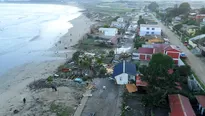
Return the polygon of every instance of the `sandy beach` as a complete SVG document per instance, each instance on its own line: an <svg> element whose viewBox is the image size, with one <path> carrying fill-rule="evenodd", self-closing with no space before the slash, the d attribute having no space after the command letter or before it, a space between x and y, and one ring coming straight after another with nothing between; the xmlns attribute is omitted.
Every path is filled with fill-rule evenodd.
<svg viewBox="0 0 205 116"><path fill-rule="evenodd" d="M61 37L59 41L51 49L47 50L54 53L50 56L56 58L56 60L51 60L40 62L33 62L25 64L21 66L16 67L10 70L6 73L0 77L7 78L11 78L11 80L3 85L0 89L0 116L13 116L13 112L16 108L19 112L15 116L26 116L31 115L42 116L46 115L52 116L56 116L49 111L49 104L56 102L61 102L65 105L70 105L67 107L73 107L79 104L75 97L73 93L80 94L84 91L75 92L75 88L69 87L59 87L58 92L54 92L49 88L43 89L36 91L30 91L27 85L31 83L40 79L44 79L51 75L53 75L59 65L65 63L66 59L72 58L72 54L76 51L70 46L74 46L82 38L84 34L88 32L90 27L93 23L87 18L83 15L69 22L73 23L73 27L68 30L68 33ZM39 101L44 101L44 103L36 105L36 99ZM26 104L23 103L23 98L26 98ZM70 108L74 111L75 109ZM41 112L46 111L48 112ZM61 59L58 58L61 57Z"/></svg>

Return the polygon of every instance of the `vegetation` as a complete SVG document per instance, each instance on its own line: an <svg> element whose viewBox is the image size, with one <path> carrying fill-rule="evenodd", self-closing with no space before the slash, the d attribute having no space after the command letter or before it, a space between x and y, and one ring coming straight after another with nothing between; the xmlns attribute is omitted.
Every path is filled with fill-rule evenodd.
<svg viewBox="0 0 205 116"><path fill-rule="evenodd" d="M143 46L141 45L146 43L144 41L139 39L135 39L134 44L134 48L139 49L137 48L141 47Z"/></svg>
<svg viewBox="0 0 205 116"><path fill-rule="evenodd" d="M198 23L194 20L190 20L192 19L188 20L186 20L182 23L184 24L191 25L198 25Z"/></svg>
<svg viewBox="0 0 205 116"><path fill-rule="evenodd" d="M178 72L179 70L179 75L182 76L186 77L190 75L191 75L191 70L190 66L186 65L184 66L177 67Z"/></svg>
<svg viewBox="0 0 205 116"><path fill-rule="evenodd" d="M53 77L51 76L50 75L47 79L47 80L50 84L53 80Z"/></svg>
<svg viewBox="0 0 205 116"><path fill-rule="evenodd" d="M62 105L58 105L54 103L53 102L50 106L50 110L54 113L56 113L56 116L67 116L71 115L74 111L73 108L70 108L66 106Z"/></svg>
<svg viewBox="0 0 205 116"><path fill-rule="evenodd" d="M173 8L167 11L169 12L166 14L166 20L167 20L180 15L184 15L184 19L187 19L189 11L191 10L191 8L188 2L183 2L185 3L181 3L178 8L178 5L175 5L174 8Z"/></svg>
<svg viewBox="0 0 205 116"><path fill-rule="evenodd" d="M203 7L199 10L200 14L205 14L205 8Z"/></svg>
<svg viewBox="0 0 205 116"><path fill-rule="evenodd" d="M146 24L145 20L141 17L143 16L139 16L139 19L137 23L138 23L138 25L142 24Z"/></svg>
<svg viewBox="0 0 205 116"><path fill-rule="evenodd" d="M148 9L150 9L152 11L157 11L159 7L159 6L156 2L152 2L148 5Z"/></svg>
<svg viewBox="0 0 205 116"><path fill-rule="evenodd" d="M170 71L166 69L168 68L166 66L162 65L159 66L158 64L154 64L147 66L143 66L139 69L142 74L142 79L148 83L147 89L147 93L143 99L142 99L145 105L148 106L152 107L157 106L166 106L167 104L167 99L166 101L167 96L170 92L178 90L176 86L176 82L179 82L179 84L182 80L179 75L179 72L177 71L173 71L171 74Z"/></svg>
<svg viewBox="0 0 205 116"><path fill-rule="evenodd" d="M113 57L115 53L114 54L114 50L113 50L109 51L109 52L108 56Z"/></svg>
<svg viewBox="0 0 205 116"><path fill-rule="evenodd" d="M174 62L172 58L167 55L165 55L161 53L157 53L157 54L152 55L152 58L149 63L150 66L155 66L156 65L160 67L163 66L163 68L167 68L165 69L167 70L171 68L173 68Z"/></svg>
<svg viewBox="0 0 205 116"><path fill-rule="evenodd" d="M102 27L106 28L109 28L109 25L106 24Z"/></svg>
<svg viewBox="0 0 205 116"><path fill-rule="evenodd" d="M180 30L182 28L182 24L178 24L174 26L173 29L176 30Z"/></svg>
<svg viewBox="0 0 205 116"><path fill-rule="evenodd" d="M75 52L72 56L72 60L76 62L77 63L80 55L81 53L82 52L79 51Z"/></svg>
<svg viewBox="0 0 205 116"><path fill-rule="evenodd" d="M189 13L189 12L191 9L190 4L188 2L184 2L182 3L181 3L178 9L179 13L181 14L185 14Z"/></svg>

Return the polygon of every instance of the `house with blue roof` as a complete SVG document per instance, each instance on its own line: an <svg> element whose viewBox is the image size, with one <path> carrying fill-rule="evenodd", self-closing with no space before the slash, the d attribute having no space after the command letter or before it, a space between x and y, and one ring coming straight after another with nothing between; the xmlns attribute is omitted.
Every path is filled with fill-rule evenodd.
<svg viewBox="0 0 205 116"><path fill-rule="evenodd" d="M115 78L117 84L124 85L122 84L127 84L134 81L135 83L137 71L136 69L136 65L132 63L124 61L123 61L121 62L116 65L115 66L114 68L112 77Z"/></svg>

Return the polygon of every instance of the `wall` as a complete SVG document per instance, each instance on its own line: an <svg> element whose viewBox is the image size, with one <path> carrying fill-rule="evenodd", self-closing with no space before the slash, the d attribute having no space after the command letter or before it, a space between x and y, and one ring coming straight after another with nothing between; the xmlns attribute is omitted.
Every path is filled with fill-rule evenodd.
<svg viewBox="0 0 205 116"><path fill-rule="evenodd" d="M139 34L140 34L140 36L145 36L147 34L147 35L161 35L161 28L159 27L156 28L156 27L153 27L154 28L154 30L152 30L152 27L140 27L140 33ZM152 32L155 32L152 34ZM149 30L147 28L149 28ZM147 33L147 32L149 32ZM148 33L150 33L148 34Z"/></svg>
<svg viewBox="0 0 205 116"><path fill-rule="evenodd" d="M124 73L123 73L119 75L118 75L115 77L117 84L121 84L121 85L129 83L128 82L128 74Z"/></svg>

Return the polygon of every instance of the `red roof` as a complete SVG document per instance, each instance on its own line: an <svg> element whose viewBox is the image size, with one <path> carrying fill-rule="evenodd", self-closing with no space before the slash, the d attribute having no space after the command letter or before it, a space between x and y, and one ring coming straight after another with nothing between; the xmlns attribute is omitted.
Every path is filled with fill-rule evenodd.
<svg viewBox="0 0 205 116"><path fill-rule="evenodd" d="M149 54L153 54L153 48L142 48L142 47L138 49L138 53Z"/></svg>
<svg viewBox="0 0 205 116"><path fill-rule="evenodd" d="M169 97L169 103L171 111L170 116L196 116L192 107L190 103L188 98L183 96L179 94L175 94L167 96Z"/></svg>
<svg viewBox="0 0 205 116"><path fill-rule="evenodd" d="M155 48L155 53L164 53L164 50L169 51L171 51L180 52L180 51L177 47L173 45L163 44L153 44L154 50Z"/></svg>
<svg viewBox="0 0 205 116"><path fill-rule="evenodd" d="M197 95L196 98L199 104L204 108L205 108L205 95Z"/></svg>
<svg viewBox="0 0 205 116"><path fill-rule="evenodd" d="M180 51L176 46L172 45L171 45L167 47L163 50L170 51L180 52Z"/></svg>

